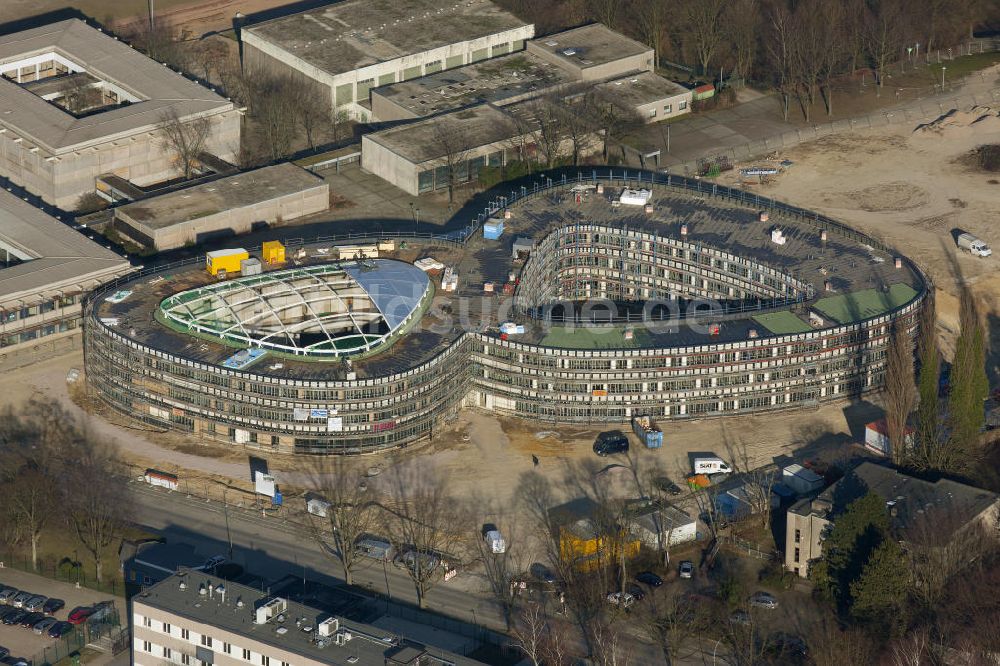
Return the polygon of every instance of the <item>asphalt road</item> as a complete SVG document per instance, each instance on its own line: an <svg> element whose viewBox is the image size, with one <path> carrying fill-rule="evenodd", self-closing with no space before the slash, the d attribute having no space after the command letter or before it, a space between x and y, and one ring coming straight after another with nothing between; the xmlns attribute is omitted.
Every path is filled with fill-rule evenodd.
<svg viewBox="0 0 1000 666"><path fill-rule="evenodd" d="M221 503L193 499L179 493L168 493L132 484L134 522L175 542L189 543L207 556L218 554L229 557L232 542L232 560L250 572L272 580L291 574L334 585L343 584L340 563L322 552L320 545L302 529L287 525L280 517L249 517L241 510L226 509ZM459 587L459 582L442 582L430 590L427 599L428 608L455 618L502 631L504 627L501 614L490 601ZM412 582L404 571L372 561L355 570L354 584L396 600L416 604L416 593ZM464 588L477 582L464 581Z"/></svg>
<svg viewBox="0 0 1000 666"><path fill-rule="evenodd" d="M171 493L135 483L130 485L133 502L133 518L136 523L175 542L190 543L206 556L217 554L230 557L230 538L232 544L231 559L251 573L274 581L290 574L331 585L344 584L339 563L325 554L313 538L302 529L288 524L279 517L248 516L243 510L226 508L220 503L190 498L181 493ZM505 632L502 615L486 594L474 591L483 589L481 581L461 579L461 575L454 581L440 583L427 594L427 605L430 610L483 627ZM374 562L355 571L355 585L379 594L388 593L391 599L416 605L416 592L407 574L391 565L384 566ZM639 641L633 634L628 647L633 663L662 663L662 656L658 648ZM714 663L710 652L696 654L675 663L692 665Z"/></svg>

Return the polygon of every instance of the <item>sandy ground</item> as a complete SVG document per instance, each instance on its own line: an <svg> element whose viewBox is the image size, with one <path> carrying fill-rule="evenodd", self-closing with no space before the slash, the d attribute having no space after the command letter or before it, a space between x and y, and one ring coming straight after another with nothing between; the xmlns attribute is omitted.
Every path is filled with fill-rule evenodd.
<svg viewBox="0 0 1000 666"><path fill-rule="evenodd" d="M939 329L946 354L950 353L958 327L958 297L960 285L967 285L975 296L988 327L993 352L989 364L991 382L998 379L996 354L1000 349L1000 267L995 256L982 259L957 250L954 239L955 230L970 231L995 248L1000 244L1000 230L995 221L1000 212L1000 173L985 173L969 163L967 156L980 145L1000 142L1000 108L961 109L927 128L914 125L875 130L865 130L821 139L781 153L777 158L791 160L795 164L769 184L756 187L763 194L814 209L886 240L920 265L934 281L938 296ZM734 182L734 176L728 173L723 182Z"/></svg>

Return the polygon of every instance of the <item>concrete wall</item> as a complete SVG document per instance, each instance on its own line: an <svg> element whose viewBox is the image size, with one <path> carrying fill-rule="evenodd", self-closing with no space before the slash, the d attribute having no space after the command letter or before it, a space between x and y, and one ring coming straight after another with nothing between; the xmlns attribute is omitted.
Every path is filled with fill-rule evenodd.
<svg viewBox="0 0 1000 666"><path fill-rule="evenodd" d="M569 72L580 81L598 81L619 77L630 72L643 71L654 72L654 53L653 48L637 55L621 58L599 65L584 67L576 61L571 60L550 51L536 41L527 43L526 49L544 60Z"/></svg>
<svg viewBox="0 0 1000 666"><path fill-rule="evenodd" d="M74 209L81 194L95 191L95 179L101 175L111 173L141 185L154 183L179 175L174 154L154 126L147 126L134 132L76 150L65 151L54 155L9 131L0 134L0 174L42 198L48 203L64 209ZM206 150L226 160L233 160L239 145L241 126L239 113L233 110L212 115L211 137L206 144Z"/></svg>
<svg viewBox="0 0 1000 666"><path fill-rule="evenodd" d="M276 72L296 71L328 88L331 92L331 102L334 108L345 110L350 117L367 123L369 112L357 103L369 100L368 88L418 77L446 68L449 58L453 63L451 69L475 61L474 56L486 49L492 57L494 48L506 45L506 49L494 55L508 54L513 43L527 40L534 36L534 25L527 25L472 40L467 40L338 74L330 74L246 29L242 32L244 67L260 67ZM344 90L349 86L349 99L342 99L338 104L338 89ZM427 71L427 66L440 63L441 67ZM461 63L456 62L460 55Z"/></svg>
<svg viewBox="0 0 1000 666"><path fill-rule="evenodd" d="M329 206L329 184L321 183L312 188L248 206L221 211L215 214L161 228L150 227L130 217L124 208L115 209L115 228L141 244L149 244L147 239L151 239L156 249L161 251L181 247L189 243L197 243L216 233L230 231L234 234L249 233L256 223L265 222L269 224L276 223L279 219L284 222L327 210Z"/></svg>
<svg viewBox="0 0 1000 666"><path fill-rule="evenodd" d="M408 193L415 196L418 194L418 169L416 165L365 135L362 139L362 153L361 164L363 169L368 171Z"/></svg>
<svg viewBox="0 0 1000 666"><path fill-rule="evenodd" d="M371 92L372 118L377 123L409 120L413 120L421 117L412 111L398 104L391 99L383 96L376 89Z"/></svg>
<svg viewBox="0 0 1000 666"><path fill-rule="evenodd" d="M664 98L650 103L638 105L635 108L636 112L644 119L646 123L652 123L657 122L666 118L671 118L689 113L691 109L691 101L692 94L690 90L686 92ZM669 113L665 111L665 105L670 105L671 109ZM651 115L651 111L655 111L655 115ZM683 102L684 109L681 108Z"/></svg>

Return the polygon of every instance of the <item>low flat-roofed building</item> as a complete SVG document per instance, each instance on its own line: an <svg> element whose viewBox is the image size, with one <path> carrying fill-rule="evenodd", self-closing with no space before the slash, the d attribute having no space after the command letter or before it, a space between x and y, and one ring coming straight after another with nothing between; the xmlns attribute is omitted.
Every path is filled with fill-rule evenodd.
<svg viewBox="0 0 1000 666"><path fill-rule="evenodd" d="M0 115L0 174L58 207L73 208L82 194L94 191L96 177L109 173L142 185L171 178L179 174L176 156L160 130L166 118L175 117L184 123L208 117L210 125L205 150L231 160L240 143L240 118L234 104L76 18L14 33L0 36L0 95L3 111Z"/></svg>
<svg viewBox="0 0 1000 666"><path fill-rule="evenodd" d="M648 123L689 113L691 103L692 91L681 85L650 72L639 72L605 82L599 83L594 87L608 97L612 97L621 105L634 109L636 113Z"/></svg>
<svg viewBox="0 0 1000 666"><path fill-rule="evenodd" d="M250 664L277 666L318 666L332 664L355 664L359 666L385 666L389 664L452 664L456 666L476 666L482 662L421 643L401 639L395 632L351 620L278 596L262 593L260 589L202 574L176 574L132 598L132 663L138 666L152 666L164 663L205 663L217 666L232 666Z"/></svg>
<svg viewBox="0 0 1000 666"><path fill-rule="evenodd" d="M519 133L517 126L505 112L491 105L485 104L454 112L444 117L433 117L364 135L362 139L362 167L412 195L445 188L449 185L448 167L449 154L453 162L459 156L464 165L457 165L455 183L461 183L476 177L478 170L485 166L499 166L503 163L505 150Z"/></svg>
<svg viewBox="0 0 1000 666"><path fill-rule="evenodd" d="M200 184L196 186L133 202L115 209L114 229L143 247L161 251L203 242L218 237L249 232L257 225L279 223L327 210L329 206L329 184L310 172L290 163L282 163Z"/></svg>
<svg viewBox="0 0 1000 666"><path fill-rule="evenodd" d="M891 528L896 538L905 541L919 542L923 535L918 533L931 526L938 539L947 540L957 533L979 524L996 536L1000 496L992 492L946 479L931 482L906 475L890 467L870 462L864 462L849 472L839 481L815 496L802 499L790 507L786 516L785 568L802 577L808 577L810 564L822 557L822 543L827 529L852 502L871 492L885 500Z"/></svg>
<svg viewBox="0 0 1000 666"><path fill-rule="evenodd" d="M578 81L567 70L526 51L517 53L373 89L371 93L372 117L379 122L416 119L484 103L504 105L536 97Z"/></svg>
<svg viewBox="0 0 1000 666"><path fill-rule="evenodd" d="M245 69L257 68L298 78L318 86L320 94L329 97L332 108L366 122L369 112L362 104L368 102L371 88L410 79L521 50L525 41L534 35L534 26L523 22L488 0L468 0L454 4L431 0L346 0L331 5L245 27L241 32Z"/></svg>
<svg viewBox="0 0 1000 666"><path fill-rule="evenodd" d="M6 361L44 344L47 351L68 342L68 338L78 333L81 319L81 299L90 289L132 270L127 259L102 246L5 190L0 190L0 361Z"/></svg>
<svg viewBox="0 0 1000 666"><path fill-rule="evenodd" d="M600 23L593 23L560 33L532 40L527 45L527 50L550 62L566 69L578 80L589 81L607 79L628 71L654 71L654 49L612 30Z"/></svg>

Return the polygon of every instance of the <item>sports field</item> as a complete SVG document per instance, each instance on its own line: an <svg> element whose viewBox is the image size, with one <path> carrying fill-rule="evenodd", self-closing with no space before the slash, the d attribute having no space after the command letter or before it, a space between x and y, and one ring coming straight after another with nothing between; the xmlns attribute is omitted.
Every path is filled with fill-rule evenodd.
<svg viewBox="0 0 1000 666"><path fill-rule="evenodd" d="M871 318L903 305L913 299L918 294L912 287L906 284L899 283L891 286L887 291L868 289L856 292L823 298L816 302L814 307L817 311L839 323L849 323Z"/></svg>

